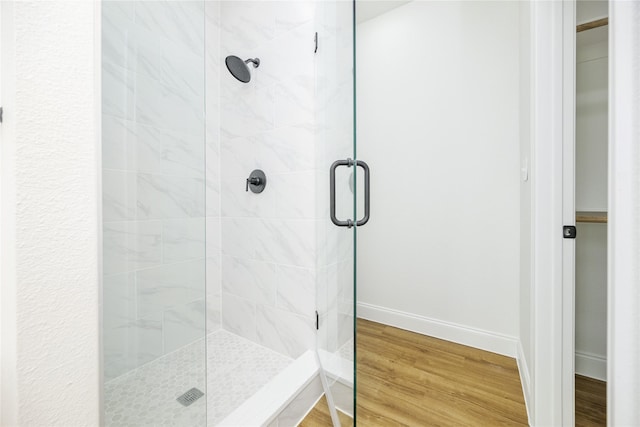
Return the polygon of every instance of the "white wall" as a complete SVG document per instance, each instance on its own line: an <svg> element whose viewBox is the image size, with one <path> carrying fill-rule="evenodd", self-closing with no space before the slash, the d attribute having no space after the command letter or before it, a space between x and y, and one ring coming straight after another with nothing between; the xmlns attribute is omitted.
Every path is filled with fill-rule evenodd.
<svg viewBox="0 0 640 427"><path fill-rule="evenodd" d="M518 334L519 248L519 10L516 2L411 2L358 26L358 157L368 162L372 170L372 219L359 233L358 252L359 265L358 294L361 316L411 317L419 323L443 329L444 338L457 340L514 356Z"/></svg>
<svg viewBox="0 0 640 427"><path fill-rule="evenodd" d="M607 107L608 87L608 68L607 35L608 27L602 27L577 34L576 68L576 211L607 211L607 151L608 111Z"/></svg>
<svg viewBox="0 0 640 427"><path fill-rule="evenodd" d="M575 302L575 331L576 373L606 381L607 325L607 224L598 224L578 223L578 238L576 242L576 279Z"/></svg>
<svg viewBox="0 0 640 427"><path fill-rule="evenodd" d="M390 1L380 0L362 0L356 4L356 22L359 24L383 14L393 9L401 6L410 1L411 0L394 0Z"/></svg>
<svg viewBox="0 0 640 427"><path fill-rule="evenodd" d="M602 18L607 17L608 15L609 0L577 0L576 5L576 23L580 24Z"/></svg>
<svg viewBox="0 0 640 427"><path fill-rule="evenodd" d="M531 68L532 64L531 53L531 7L530 2L519 2L520 16L520 124L520 165L521 169L520 184L520 275L519 304L519 344L517 359L526 403L529 415L533 413L532 400L533 357L532 276L533 266L532 251L533 233L532 216L532 191L533 177L531 173L533 169L532 137L531 103L533 98L531 92Z"/></svg>
<svg viewBox="0 0 640 427"><path fill-rule="evenodd" d="M607 27L577 33L576 98L576 211L607 211L607 206L608 92L608 78ZM576 242L575 337L576 373L606 380L607 296L607 228L606 224L577 223L578 235ZM583 3L578 3L578 15L585 13L580 11Z"/></svg>
<svg viewBox="0 0 640 427"><path fill-rule="evenodd" d="M95 57L95 4L88 2L16 2L12 5L3 4L3 18L13 21L15 31L2 41L11 44L4 52L3 63L15 77L14 81L3 80L3 95L11 91L12 103L5 105L5 120L2 126L11 128L12 139L2 139L14 156L7 160L15 170L9 181L3 179L3 203L15 196L15 204L5 210L11 212L11 218L3 217L4 224L16 230L13 236L3 234L3 252L11 251L16 263L3 265L3 290L13 290L12 300L2 302L11 305L16 312L11 321L12 331L3 330L3 371L12 370L16 376L12 378L3 375L3 425L38 426L86 426L99 424L99 365L98 194L98 123L96 116L98 90ZM4 357L12 352L13 358Z"/></svg>

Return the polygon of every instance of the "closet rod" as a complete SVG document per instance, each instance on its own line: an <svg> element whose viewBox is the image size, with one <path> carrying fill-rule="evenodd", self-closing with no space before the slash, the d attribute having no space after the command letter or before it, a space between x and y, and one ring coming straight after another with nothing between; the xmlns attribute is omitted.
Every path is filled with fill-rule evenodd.
<svg viewBox="0 0 640 427"><path fill-rule="evenodd" d="M587 223L608 223L608 217L607 212L576 212L576 222Z"/></svg>
<svg viewBox="0 0 640 427"><path fill-rule="evenodd" d="M578 25L577 24L576 30L578 33L584 31L603 26L608 25L608 17L596 20Z"/></svg>

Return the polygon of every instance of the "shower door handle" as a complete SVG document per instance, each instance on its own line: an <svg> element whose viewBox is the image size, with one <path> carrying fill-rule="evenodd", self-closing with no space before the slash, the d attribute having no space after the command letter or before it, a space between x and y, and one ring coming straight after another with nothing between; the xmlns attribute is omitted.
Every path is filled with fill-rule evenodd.
<svg viewBox="0 0 640 427"><path fill-rule="evenodd" d="M365 225L369 221L370 215L370 170L368 165L364 161L358 160L356 162L356 166L362 167L364 172L364 217L356 222L357 227Z"/></svg>
<svg viewBox="0 0 640 427"><path fill-rule="evenodd" d="M367 223L370 217L370 171L369 167L365 162L358 160L355 161L349 158L345 160L337 160L331 165L330 172L330 218L333 223L338 226L350 228L354 226L354 225L361 226ZM335 177L336 169L340 166L345 166L350 167L355 165L363 168L365 175L364 187L365 197L365 213L363 218L359 220L354 224L353 220L349 219L345 220L339 220L336 216L336 202Z"/></svg>
<svg viewBox="0 0 640 427"><path fill-rule="evenodd" d="M330 168L330 216L331 220L335 225L343 227L351 228L354 224L351 219L343 220L337 219L336 214L336 200L335 181L335 177L336 169L340 166L345 166L350 167L354 165L354 161L349 158L345 160L338 160L333 163Z"/></svg>

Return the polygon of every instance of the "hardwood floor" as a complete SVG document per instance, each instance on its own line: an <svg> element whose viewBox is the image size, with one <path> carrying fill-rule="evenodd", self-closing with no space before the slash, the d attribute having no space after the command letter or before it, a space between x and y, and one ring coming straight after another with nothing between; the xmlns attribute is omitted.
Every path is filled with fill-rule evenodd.
<svg viewBox="0 0 640 427"><path fill-rule="evenodd" d="M575 406L576 412L575 423L576 427L606 426L606 383L598 380L578 375L575 375Z"/></svg>
<svg viewBox="0 0 640 427"><path fill-rule="evenodd" d="M364 320L358 318L357 329L357 405L356 412L357 424L363 426L450 426L527 425L527 416L517 367L514 359ZM324 419L328 424L321 424L318 412L322 409L316 407L303 422L304 426L331 426L330 417Z"/></svg>
<svg viewBox="0 0 640 427"><path fill-rule="evenodd" d="M299 426L302 427L315 427L332 426L332 423L327 402L324 396L321 399L309 413ZM353 419L347 415L339 411L338 414L342 427L353 427Z"/></svg>

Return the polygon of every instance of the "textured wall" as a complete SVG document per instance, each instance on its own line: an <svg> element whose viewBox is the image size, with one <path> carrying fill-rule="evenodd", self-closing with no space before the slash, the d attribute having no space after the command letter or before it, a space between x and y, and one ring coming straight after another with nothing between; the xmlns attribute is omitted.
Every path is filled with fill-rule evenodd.
<svg viewBox="0 0 640 427"><path fill-rule="evenodd" d="M94 2L51 2L15 2L14 7L15 39L15 108L12 114L15 120L16 168L16 254L17 371L18 425L23 426L98 426L99 413L98 292L97 156L95 108L96 104L94 53Z"/></svg>

